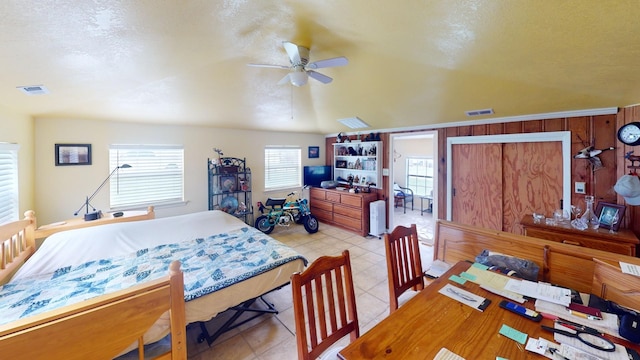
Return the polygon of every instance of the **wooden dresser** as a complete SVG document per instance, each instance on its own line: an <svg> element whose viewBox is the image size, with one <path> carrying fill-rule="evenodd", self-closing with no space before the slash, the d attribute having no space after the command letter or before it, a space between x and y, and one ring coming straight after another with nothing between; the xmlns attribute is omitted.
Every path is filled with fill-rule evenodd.
<svg viewBox="0 0 640 360"><path fill-rule="evenodd" d="M363 236L368 235L369 229L369 206L370 202L377 200L377 193L350 193L345 190L340 190L326 189L314 187L310 189L310 206L312 214L316 216L320 221L346 229L353 231Z"/></svg>
<svg viewBox="0 0 640 360"><path fill-rule="evenodd" d="M591 229L583 230L579 230L572 227L568 222L566 223L552 226L544 223L535 224L531 215L525 215L520 222L524 229L525 235L572 245L581 246L616 253L632 256L636 256L636 247L640 242L633 232L627 229L622 229L615 233L610 233L609 230L600 228L596 230Z"/></svg>

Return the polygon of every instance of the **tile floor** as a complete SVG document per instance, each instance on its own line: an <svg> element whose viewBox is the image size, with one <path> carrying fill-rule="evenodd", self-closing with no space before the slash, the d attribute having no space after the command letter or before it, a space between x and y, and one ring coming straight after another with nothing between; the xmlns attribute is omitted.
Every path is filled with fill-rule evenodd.
<svg viewBox="0 0 640 360"><path fill-rule="evenodd" d="M361 335L389 314L385 250L382 240L375 237L363 237L322 223L317 234L307 234L302 226L295 226L288 228L276 228L271 235L275 238L292 247L305 256L310 262L323 255L337 255L347 248L350 252L357 300L357 305ZM197 339L201 332L197 323L187 327L188 358L198 360L213 359L264 360L272 359L283 360L297 358L293 312L290 286L288 285L264 296L275 305L280 313L261 316L224 334L209 347L206 342L198 344ZM407 211L407 217L398 209L394 212L397 224L413 220L423 221L431 217L426 212L420 220L420 210ZM214 332L217 325L229 317L229 313L222 313L207 323L210 334ZM431 232L424 224L418 228L427 238ZM432 258L432 247L425 246L427 257L423 262ZM342 341L349 341L347 336Z"/></svg>

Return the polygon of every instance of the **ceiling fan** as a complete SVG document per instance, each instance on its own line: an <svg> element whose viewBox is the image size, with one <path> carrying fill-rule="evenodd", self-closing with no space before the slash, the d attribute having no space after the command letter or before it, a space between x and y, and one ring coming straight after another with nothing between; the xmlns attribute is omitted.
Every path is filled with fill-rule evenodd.
<svg viewBox="0 0 640 360"><path fill-rule="evenodd" d="M302 86L307 84L308 76L325 84L330 83L333 79L330 77L315 71L316 69L348 65L348 61L346 57L339 57L316 61L309 63L309 49L287 41L284 41L283 45L288 55L290 62L290 66L282 65L260 64L249 64L247 66L286 69L291 70L285 77L280 80L278 84L284 84L288 82L295 86Z"/></svg>

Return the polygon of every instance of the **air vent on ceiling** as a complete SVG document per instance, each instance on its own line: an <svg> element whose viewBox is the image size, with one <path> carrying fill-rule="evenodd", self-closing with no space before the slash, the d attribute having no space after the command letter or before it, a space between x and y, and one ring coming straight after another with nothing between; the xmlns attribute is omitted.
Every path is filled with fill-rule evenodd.
<svg viewBox="0 0 640 360"><path fill-rule="evenodd" d="M489 108L489 109L476 110L466 111L466 115L470 117L473 116L490 115L494 114L493 109Z"/></svg>
<svg viewBox="0 0 640 360"><path fill-rule="evenodd" d="M30 86L22 86L16 87L24 93L28 95L40 95L49 94L49 90L44 86L40 85L34 85Z"/></svg>
<svg viewBox="0 0 640 360"><path fill-rule="evenodd" d="M348 127L352 129L363 128L367 128L371 126L358 117L351 117L353 118L348 118L340 119L337 121Z"/></svg>

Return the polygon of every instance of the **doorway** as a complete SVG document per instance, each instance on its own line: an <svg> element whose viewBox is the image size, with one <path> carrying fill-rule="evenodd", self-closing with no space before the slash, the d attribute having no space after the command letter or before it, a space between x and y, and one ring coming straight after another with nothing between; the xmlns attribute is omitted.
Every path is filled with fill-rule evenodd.
<svg viewBox="0 0 640 360"><path fill-rule="evenodd" d="M408 226L414 222L417 226L419 239L422 243L432 245L434 237L434 227L437 210L437 174L438 156L437 131L426 131L421 132L390 134L389 157L389 200L389 232L397 225ZM394 183L403 188L409 188L410 192L401 190L403 195L406 192L413 193L412 201L405 202L401 197L396 197L398 187L394 191Z"/></svg>

